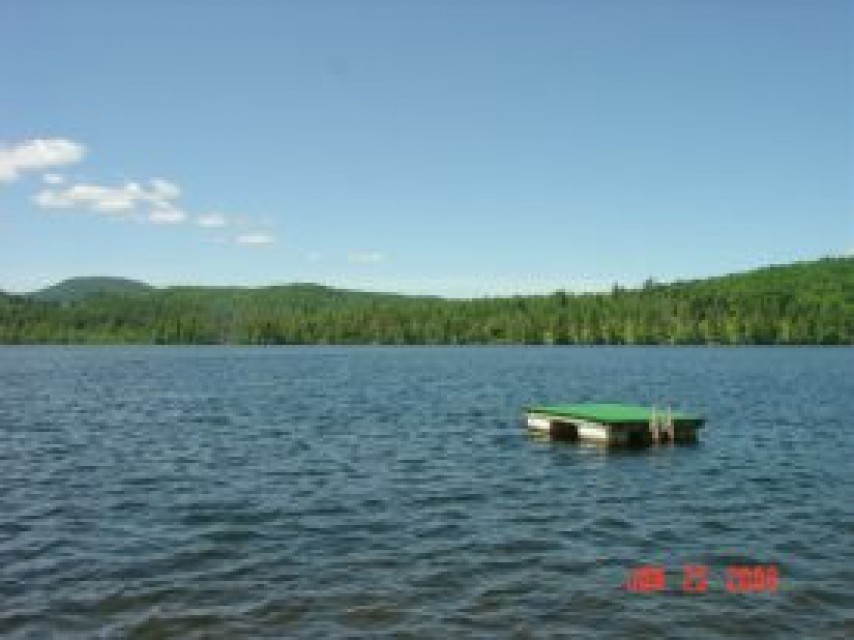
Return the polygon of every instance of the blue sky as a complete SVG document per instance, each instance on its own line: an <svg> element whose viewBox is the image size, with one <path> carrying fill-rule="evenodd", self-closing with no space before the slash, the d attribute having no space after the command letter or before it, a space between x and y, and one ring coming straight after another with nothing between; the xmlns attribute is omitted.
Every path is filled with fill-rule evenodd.
<svg viewBox="0 0 854 640"><path fill-rule="evenodd" d="M74 275L121 275L159 284L265 284L312 281L346 287L459 296L606 288L611 284L696 277L849 252L854 248L851 7L844 1L682 0L510 1L218 2L149 0L145 2L0 0L0 289L23 291Z"/></svg>

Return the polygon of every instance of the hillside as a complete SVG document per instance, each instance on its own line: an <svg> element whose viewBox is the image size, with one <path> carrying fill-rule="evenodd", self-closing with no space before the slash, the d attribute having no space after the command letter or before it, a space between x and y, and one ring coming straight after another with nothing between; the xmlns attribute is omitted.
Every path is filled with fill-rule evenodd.
<svg viewBox="0 0 854 640"><path fill-rule="evenodd" d="M349 291L308 284L253 288L178 287L155 289L139 282L118 280L115 292L91 286L91 279L74 279L52 289L66 292L59 303L46 297L0 296L0 343L304 344L854 344L854 258L828 258L700 280L662 284L650 282L635 290L616 287L609 293L576 295L560 291L549 295L459 300Z"/></svg>
<svg viewBox="0 0 854 640"><path fill-rule="evenodd" d="M141 282L124 278L110 277L78 277L69 279L30 294L32 298L43 301L62 302L75 302L98 295L131 295L150 291L153 287Z"/></svg>

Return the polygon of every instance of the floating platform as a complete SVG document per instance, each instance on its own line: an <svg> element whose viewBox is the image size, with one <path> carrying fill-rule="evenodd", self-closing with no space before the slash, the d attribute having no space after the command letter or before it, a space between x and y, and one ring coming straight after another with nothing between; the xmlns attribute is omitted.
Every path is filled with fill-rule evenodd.
<svg viewBox="0 0 854 640"><path fill-rule="evenodd" d="M664 443L686 444L696 442L699 430L705 422L704 418L683 412L624 404L585 404L540 405L525 407L526 421L529 429L545 434L555 439L589 441L610 446L645 446Z"/></svg>

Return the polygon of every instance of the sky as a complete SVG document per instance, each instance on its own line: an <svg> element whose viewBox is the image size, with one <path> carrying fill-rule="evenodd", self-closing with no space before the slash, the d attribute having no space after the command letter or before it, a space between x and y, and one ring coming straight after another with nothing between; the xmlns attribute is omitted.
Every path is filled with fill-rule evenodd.
<svg viewBox="0 0 854 640"><path fill-rule="evenodd" d="M294 282L456 297L597 290L620 284L695 278L854 251L852 4L842 0L472 0L404 1L0 0L0 290L29 291L72 276L107 275L135 278L160 286L179 284L259 286Z"/></svg>

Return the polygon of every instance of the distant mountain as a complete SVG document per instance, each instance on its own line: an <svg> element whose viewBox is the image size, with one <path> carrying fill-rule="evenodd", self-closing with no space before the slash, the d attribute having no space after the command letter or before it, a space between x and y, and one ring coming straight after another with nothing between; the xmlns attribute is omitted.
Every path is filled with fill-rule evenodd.
<svg viewBox="0 0 854 640"><path fill-rule="evenodd" d="M130 295L144 293L154 290L151 286L142 282L124 278L114 277L75 277L29 294L29 297L42 301L57 302L77 302L98 295Z"/></svg>
<svg viewBox="0 0 854 640"><path fill-rule="evenodd" d="M641 288L629 289L616 286L609 292L577 294L559 291L546 295L461 300L341 290L312 284L294 284L256 288L240 287L181 287L153 288L141 282L117 278L74 278L30 296L0 295L0 343L271 344L801 344L854 345L854 258L848 257L765 267L748 272L666 284L647 281Z"/></svg>

